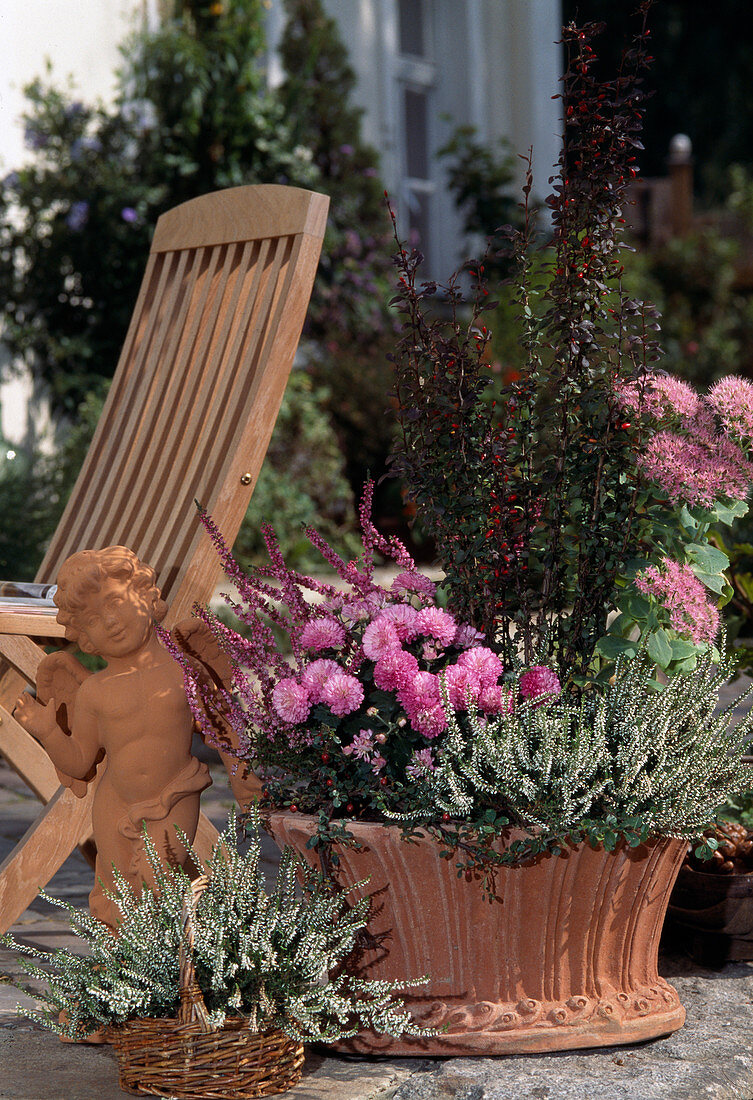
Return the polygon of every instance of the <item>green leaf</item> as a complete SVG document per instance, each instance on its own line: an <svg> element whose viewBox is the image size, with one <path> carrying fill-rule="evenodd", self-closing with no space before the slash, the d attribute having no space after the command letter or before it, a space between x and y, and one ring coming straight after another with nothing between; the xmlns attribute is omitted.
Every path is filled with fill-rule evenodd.
<svg viewBox="0 0 753 1100"><path fill-rule="evenodd" d="M723 574L717 573L709 573L704 571L699 567L691 566L692 571L705 587L711 591L719 595L723 595L727 586L726 579Z"/></svg>
<svg viewBox="0 0 753 1100"><path fill-rule="evenodd" d="M609 659L613 660L622 655L633 657L637 655L638 650L636 642L610 635L607 635L598 640L596 647L597 651L603 656Z"/></svg>
<svg viewBox="0 0 753 1100"><path fill-rule="evenodd" d="M663 669L666 669L673 659L672 645L666 631L660 628L655 631L649 636L647 648L649 655L653 661Z"/></svg>
<svg viewBox="0 0 753 1100"><path fill-rule="evenodd" d="M689 657L697 655L697 647L692 643L683 639L672 639L670 643L672 651L672 661L684 660Z"/></svg>
<svg viewBox="0 0 753 1100"><path fill-rule="evenodd" d="M748 513L749 509L748 504L744 501L738 500L725 504L717 503L714 508L712 513L715 519L724 524L731 525L736 518L740 518L744 516Z"/></svg>
<svg viewBox="0 0 753 1100"><path fill-rule="evenodd" d="M685 548L687 556L706 573L720 573L729 566L729 560L726 554L716 547L709 544L689 543Z"/></svg>

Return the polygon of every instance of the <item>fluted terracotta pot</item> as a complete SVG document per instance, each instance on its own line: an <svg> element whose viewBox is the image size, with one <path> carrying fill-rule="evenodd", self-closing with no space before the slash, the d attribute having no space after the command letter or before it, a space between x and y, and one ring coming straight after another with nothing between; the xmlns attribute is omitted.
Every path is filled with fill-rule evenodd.
<svg viewBox="0 0 753 1100"><path fill-rule="evenodd" d="M623 847L611 853L581 845L560 857L541 857L526 866L499 869L496 902L485 900L479 883L458 879L454 860L442 860L436 842L425 833L415 844L402 841L398 827L354 822L347 823L362 849L339 848L342 886L367 878L373 905L368 929L375 941L352 965L357 976L395 980L428 974L431 982L405 994L407 1007L423 1025L447 1029L437 1039L394 1039L363 1032L339 1049L394 1055L488 1055L549 1051L631 1043L671 1033L682 1026L686 1015L675 990L657 972L658 943L670 893L687 847L684 842L664 839L635 849ZM300 814L275 813L270 824L278 844L289 844L317 867L317 856L304 846L316 827L314 819Z"/></svg>

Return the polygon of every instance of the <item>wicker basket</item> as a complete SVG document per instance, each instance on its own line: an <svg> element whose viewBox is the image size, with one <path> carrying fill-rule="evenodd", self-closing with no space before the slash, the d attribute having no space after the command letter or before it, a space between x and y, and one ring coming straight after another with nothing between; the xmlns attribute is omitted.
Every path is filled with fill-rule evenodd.
<svg viewBox="0 0 753 1100"><path fill-rule="evenodd" d="M303 1045L279 1031L250 1032L244 1019L228 1018L223 1027L214 1030L210 1025L201 993L196 981L191 953L180 950L180 1006L177 1019L137 1019L111 1029L110 1035L119 1061L120 1087L126 1092L192 1100L246 1100L281 1093L293 1087L300 1080L304 1056ZM192 904L184 906L183 920L189 946L193 945L192 909L207 880L202 876L192 885Z"/></svg>

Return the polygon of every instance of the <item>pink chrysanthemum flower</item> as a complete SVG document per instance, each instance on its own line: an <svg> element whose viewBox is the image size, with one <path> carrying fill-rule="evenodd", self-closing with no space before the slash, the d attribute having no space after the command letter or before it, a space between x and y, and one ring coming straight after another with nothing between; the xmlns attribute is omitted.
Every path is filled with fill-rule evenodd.
<svg viewBox="0 0 753 1100"><path fill-rule="evenodd" d="M400 604L387 607L381 614L379 619L387 619L393 626L401 641L412 641L418 633L417 621L419 612L409 605Z"/></svg>
<svg viewBox="0 0 753 1100"><path fill-rule="evenodd" d="M428 739L434 739L447 728L447 719L442 705L437 705L418 712L410 718L410 723L413 729Z"/></svg>
<svg viewBox="0 0 753 1100"><path fill-rule="evenodd" d="M417 778L421 776L425 770L434 771L435 767L432 751L428 748L414 751L406 768L406 775L412 778Z"/></svg>
<svg viewBox="0 0 753 1100"><path fill-rule="evenodd" d="M457 710L467 709L469 696L472 700L477 700L481 689L481 679L475 669L462 666L459 662L447 668L445 673L447 689L450 705Z"/></svg>
<svg viewBox="0 0 753 1100"><path fill-rule="evenodd" d="M439 677L427 671L417 671L414 675L405 681L403 685L399 688L398 695L410 719L421 710L428 709L441 704L441 691Z"/></svg>
<svg viewBox="0 0 753 1100"><path fill-rule="evenodd" d="M534 666L522 675L519 682L520 695L525 699L535 699L547 696L555 696L561 693L561 683L556 673L551 669L545 666Z"/></svg>
<svg viewBox="0 0 753 1100"><path fill-rule="evenodd" d="M316 659L304 668L301 678L302 685L307 689L311 703L321 702L321 694L325 683L330 676L343 671L340 665L333 659Z"/></svg>
<svg viewBox="0 0 753 1100"><path fill-rule="evenodd" d="M357 710L363 701L364 695L364 688L358 679L344 672L338 672L329 677L322 688L321 701L327 705L336 716L340 717Z"/></svg>
<svg viewBox="0 0 753 1100"><path fill-rule="evenodd" d="M273 705L278 714L284 721L296 724L305 721L309 714L310 708L309 693L305 687L292 678L288 677L279 681L273 690L272 695Z"/></svg>
<svg viewBox="0 0 753 1100"><path fill-rule="evenodd" d="M377 687L383 690L390 691L398 690L418 672L418 661L413 655L402 650L398 649L387 651L376 663L374 669L374 682Z"/></svg>
<svg viewBox="0 0 753 1100"><path fill-rule="evenodd" d="M718 633L720 622L719 612L708 599L705 588L688 565L683 565L671 559L664 559L659 570L656 566L650 566L636 577L635 584L639 591L656 599L669 613L672 628L696 644L713 641Z"/></svg>
<svg viewBox="0 0 753 1100"><path fill-rule="evenodd" d="M396 626L381 613L376 619L367 626L363 634L362 645L364 654L371 660L377 661L387 653L400 648L400 640Z"/></svg>
<svg viewBox="0 0 753 1100"><path fill-rule="evenodd" d="M415 593L433 599L436 591L436 586L429 578L418 572L409 572L405 571L397 575L390 586L390 591L396 594Z"/></svg>
<svg viewBox="0 0 753 1100"><path fill-rule="evenodd" d="M342 646L346 639L346 633L344 627L334 619L328 617L313 619L306 623L302 630L300 639L302 647L315 651L338 648Z"/></svg>
<svg viewBox="0 0 753 1100"><path fill-rule="evenodd" d="M753 383L737 376L727 376L714 384L707 395L707 401L729 430L749 443L753 442Z"/></svg>
<svg viewBox="0 0 753 1100"><path fill-rule="evenodd" d="M451 644L456 636L457 625L452 615L442 609L434 607L427 607L417 612L416 625L418 633L434 638L446 646Z"/></svg>
<svg viewBox="0 0 753 1100"><path fill-rule="evenodd" d="M478 708L485 714L510 714L513 710L513 701L511 692L501 685L495 684L482 688L478 700Z"/></svg>
<svg viewBox="0 0 753 1100"><path fill-rule="evenodd" d="M465 668L474 671L482 685L489 685L496 684L504 669L501 661L497 654L487 647L483 646L475 646L460 654L457 663L461 668Z"/></svg>
<svg viewBox="0 0 753 1100"><path fill-rule="evenodd" d="M373 731L366 729L362 729L354 737L350 745L344 746L342 750L344 755L352 755L357 759L365 760L367 761L371 759L374 751L373 736Z"/></svg>

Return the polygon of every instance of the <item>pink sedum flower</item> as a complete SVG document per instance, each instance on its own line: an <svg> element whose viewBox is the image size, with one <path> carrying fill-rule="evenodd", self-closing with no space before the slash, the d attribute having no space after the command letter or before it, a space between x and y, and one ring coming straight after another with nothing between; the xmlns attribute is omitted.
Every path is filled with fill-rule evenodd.
<svg viewBox="0 0 753 1100"><path fill-rule="evenodd" d="M284 721L295 724L305 721L310 711L310 702L308 690L294 679L289 677L279 681L273 690L272 695L273 706L277 713Z"/></svg>
<svg viewBox="0 0 753 1100"><path fill-rule="evenodd" d="M468 649L459 656L457 662L458 666L474 672L482 685L491 685L496 684L504 669L501 661L497 654L487 647L481 646L477 646Z"/></svg>
<svg viewBox="0 0 753 1100"><path fill-rule="evenodd" d="M418 662L415 656L400 649L387 651L376 663L374 669L374 683L378 688L388 691L394 691L400 689L403 685L414 677L418 671Z"/></svg>
<svg viewBox="0 0 753 1100"><path fill-rule="evenodd" d="M639 467L645 475L659 486L673 504L683 502L691 506L711 507L716 499L723 498L744 499L748 493L753 474L753 466L731 439L717 435L699 425L692 440L674 432L660 431L649 440L638 462Z"/></svg>
<svg viewBox="0 0 753 1100"><path fill-rule="evenodd" d="M543 699L547 696L553 697L561 693L561 684L557 675L553 670L545 666L534 666L521 676L519 686L521 696L525 699Z"/></svg>
<svg viewBox="0 0 753 1100"><path fill-rule="evenodd" d="M376 619L367 626L363 634L362 645L363 651L367 658L377 661L387 653L400 648L400 638L395 625L381 613Z"/></svg>
<svg viewBox="0 0 753 1100"><path fill-rule="evenodd" d="M417 633L436 639L446 646L452 643L456 635L457 625L452 615L442 609L434 607L428 607L419 611L416 619Z"/></svg>
<svg viewBox="0 0 753 1100"><path fill-rule="evenodd" d="M635 584L639 591L656 599L669 612L670 624L677 633L697 644L713 641L718 633L720 622L719 612L709 600L704 587L695 575L689 565L683 565L671 559L664 559L660 569L652 565L636 577Z"/></svg>
<svg viewBox="0 0 753 1100"><path fill-rule="evenodd" d="M341 671L332 675L326 680L321 693L321 701L327 705L337 717L341 717L358 709L364 699L364 689L359 680L347 673Z"/></svg>
<svg viewBox="0 0 753 1100"><path fill-rule="evenodd" d="M314 619L306 623L301 633L300 643L305 649L317 650L341 648L346 639L346 633L344 627L334 619L328 617Z"/></svg>
<svg viewBox="0 0 753 1100"><path fill-rule="evenodd" d="M304 668L301 678L301 683L307 689L311 703L316 703L321 701L322 690L327 679L334 674L344 671L340 665L332 659L321 658L314 661Z"/></svg>

